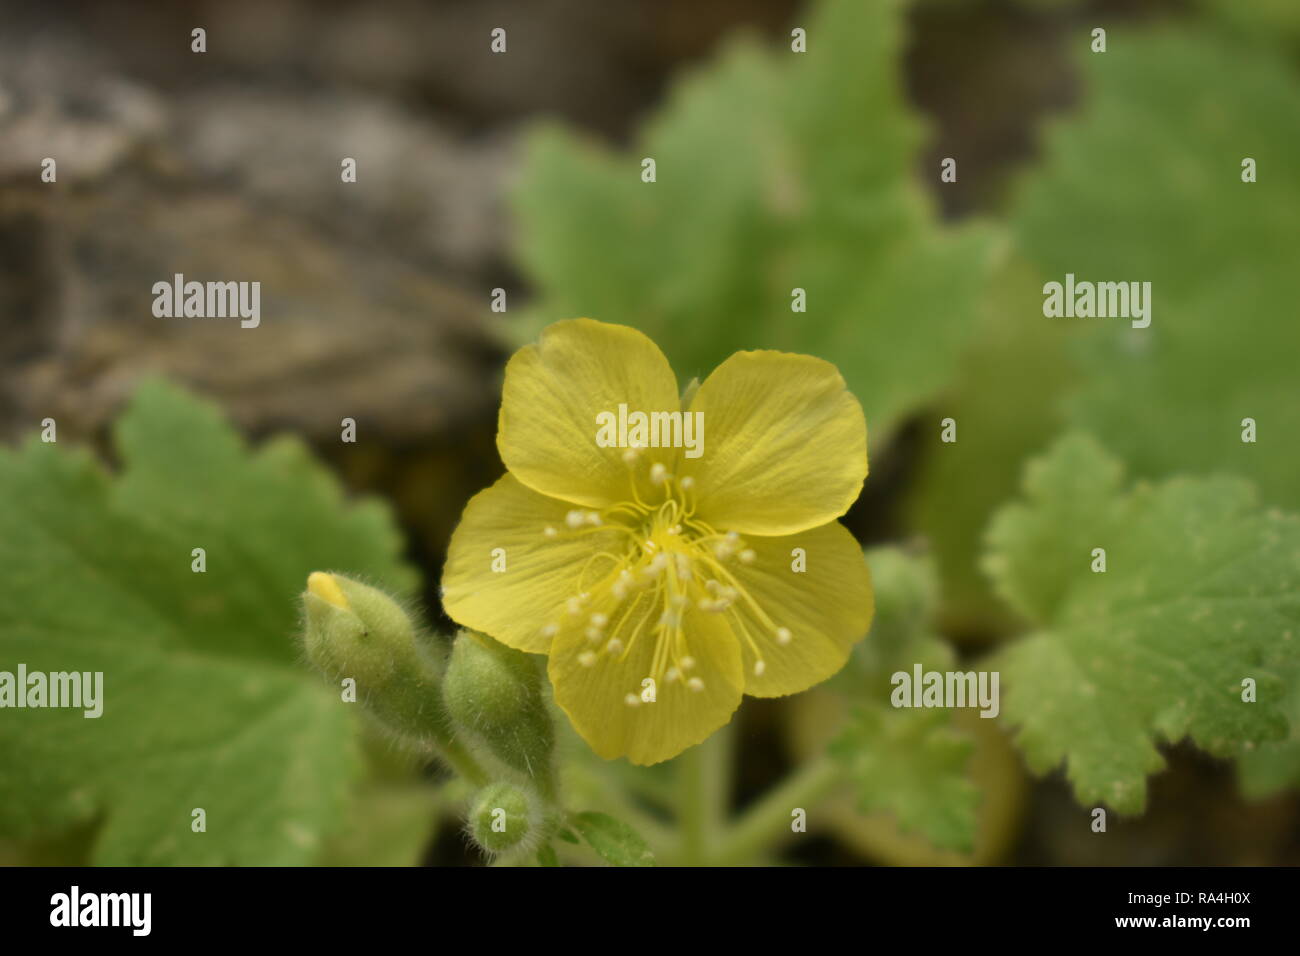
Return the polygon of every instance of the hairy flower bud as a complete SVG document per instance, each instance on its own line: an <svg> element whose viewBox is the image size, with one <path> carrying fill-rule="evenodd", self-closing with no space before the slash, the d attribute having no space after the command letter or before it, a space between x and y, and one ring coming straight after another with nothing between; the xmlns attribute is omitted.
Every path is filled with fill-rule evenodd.
<svg viewBox="0 0 1300 956"><path fill-rule="evenodd" d="M303 596L305 614L304 647L309 660L329 679L347 688L346 681L355 681L355 699L398 734L423 740L445 736L446 715L442 705L437 667L418 640L415 626L404 609L384 592L338 574L315 572L309 576L307 590Z"/></svg>
<svg viewBox="0 0 1300 956"><path fill-rule="evenodd" d="M540 799L524 787L495 782L475 794L468 822L470 834L477 844L491 854L509 853L513 855L528 852L539 843L543 832L543 818Z"/></svg>
<svg viewBox="0 0 1300 956"><path fill-rule="evenodd" d="M446 708L457 727L459 739L535 783L545 791L551 789L551 764L554 741L553 726L543 698L541 677L535 659L476 632L462 631L454 645L445 678Z"/></svg>

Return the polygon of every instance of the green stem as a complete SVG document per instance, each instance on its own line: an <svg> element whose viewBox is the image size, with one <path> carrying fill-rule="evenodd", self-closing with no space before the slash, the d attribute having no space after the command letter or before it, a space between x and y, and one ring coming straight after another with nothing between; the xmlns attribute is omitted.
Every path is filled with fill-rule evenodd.
<svg viewBox="0 0 1300 956"><path fill-rule="evenodd" d="M705 839L705 816L702 802L699 798L702 784L702 762L700 754L701 748L696 746L678 757L676 814L680 837L681 862L685 865L699 865L703 860Z"/></svg>
<svg viewBox="0 0 1300 956"><path fill-rule="evenodd" d="M734 723L728 723L702 745L702 773L700 798L703 804L706 847L711 847L720 837L730 815L734 764Z"/></svg>
<svg viewBox="0 0 1300 956"><path fill-rule="evenodd" d="M685 752L678 759L676 809L681 838L680 854L682 865L702 865L706 864L725 822L729 806L732 757L732 727L727 725L701 744Z"/></svg>
<svg viewBox="0 0 1300 956"><path fill-rule="evenodd" d="M800 808L808 811L832 792L842 780L840 767L831 757L823 755L804 766L752 806L727 832L710 860L713 865L743 865L768 852L793 835L791 827L793 809Z"/></svg>
<svg viewBox="0 0 1300 956"><path fill-rule="evenodd" d="M439 729L431 733L437 754L462 778L475 787L485 786L490 780L489 776L465 747L455 740L450 731Z"/></svg>

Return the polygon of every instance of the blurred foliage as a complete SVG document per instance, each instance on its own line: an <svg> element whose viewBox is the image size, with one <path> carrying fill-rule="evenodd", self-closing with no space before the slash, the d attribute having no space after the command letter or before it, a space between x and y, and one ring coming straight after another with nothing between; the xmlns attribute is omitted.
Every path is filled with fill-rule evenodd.
<svg viewBox="0 0 1300 956"><path fill-rule="evenodd" d="M410 593L417 579L397 558L400 540L383 504L344 505L340 488L296 440L274 441L251 453L213 408L168 386L153 383L142 388L115 429L121 472L110 477L86 453L33 439L19 451L0 451L0 498L23 506L0 509L0 656L34 671L104 671L104 714L91 720L75 709L32 710L0 722L0 833L30 840L98 820L92 860L110 864L298 864L315 860L325 835L345 821L349 783L361 772L355 723L335 689L324 687L295 660L296 599L310 570L344 566ZM206 811L208 832L191 832L191 812L197 805ZM206 549L206 573L191 571L191 549Z"/></svg>
<svg viewBox="0 0 1300 956"><path fill-rule="evenodd" d="M1197 0L1198 4L1209 14L1219 18L1222 22L1254 38L1272 42L1280 40L1288 42L1294 46L1300 39L1300 5L1293 0Z"/></svg>
<svg viewBox="0 0 1300 956"><path fill-rule="evenodd" d="M926 671L945 671L954 667L952 649L931 630L937 595L936 575L930 562L893 548L881 548L867 554L879 600L870 639L856 646L850 664L832 683L853 702L853 712L843 732L831 743L831 753L845 764L863 812L889 811L897 818L901 832L922 834L937 848L969 852L973 849L979 793L966 774L973 746L966 736L954 730L952 712L945 708L893 708L891 675L901 671L911 676L916 663Z"/></svg>
<svg viewBox="0 0 1300 956"><path fill-rule="evenodd" d="M840 675L780 709L798 766L833 764L842 778L822 817L844 842L883 862L992 862L1006 854L1020 811L1021 771L999 728L1011 728L1031 770L1064 768L1079 804L1139 813L1168 744L1184 741L1236 762L1244 794L1260 798L1300 784L1300 519L1274 509L1300 507L1297 384L1300 216L1300 93L1294 63L1300 8L1293 0L1210 0L1137 11L1148 24L1107 18L1108 52L1087 52L1094 7L1079 0L1022 0L1021 7L1067 31L1079 76L1078 107L1048 124L1041 153L1021 174L1007 224L940 222L922 184L923 124L903 94L904 10L902 0L822 0L805 19L807 53L741 36L680 83L624 150L605 148L552 125L529 137L517 190L518 258L538 295L515 334L576 314L638 326L657 340L684 376L703 375L736 348L780 348L836 361L867 411L874 456L907 460L896 504L910 545L868 551L877 591L877 620ZM248 450L212 407L161 383L144 386L116 427L117 473L109 474L86 453L35 441L1 454L0 528L0 657L35 670L105 670L105 716L88 721L76 710L36 710L0 723L0 859L44 862L401 865L419 862L441 812L464 801L463 782L417 783L418 761L388 753L297 660L295 605L308 571L336 568L409 596L418 585L385 507L344 502L338 485L291 439ZM675 768L600 761L561 723L565 789L586 811L571 820L593 852L614 864L644 863L674 841ZM1001 720L941 709L892 709L890 676L920 663L925 670L1002 669ZM1042 281L1152 281L1152 327L1134 331L1124 319L1043 319ZM997 644L986 660L960 660L952 640ZM541 849L544 864L580 858L559 844ZM208 833L189 830L195 804L208 812ZM207 573L190 572L193 547L207 549ZM1241 182L1242 158L1258 161L1258 183ZM1241 681L1258 681L1258 703L1241 702ZM655 158L657 182L641 182L641 158ZM1258 422L1258 442L1241 441L1242 418ZM945 417L957 421L957 442L939 440ZM791 312L792 289L806 290L807 312ZM1095 547L1106 548L1106 573L1090 570Z"/></svg>
<svg viewBox="0 0 1300 956"><path fill-rule="evenodd" d="M515 202L521 235L518 255L541 295L522 334L530 338L539 324L575 314L638 326L658 342L681 374L703 376L736 348L776 348L834 359L865 408L875 445L881 445L903 416L949 381L956 356L971 334L995 243L988 227L941 227L913 172L922 126L900 92L897 66L901 41L900 3L829 0L807 22L807 53L768 49L740 38L713 64L677 86L663 110L648 121L631 152L611 153L554 128L538 131L529 146ZM641 182L641 158L656 160L657 182ZM807 312L792 313L792 289L806 290Z"/></svg>
<svg viewBox="0 0 1300 956"><path fill-rule="evenodd" d="M1280 669L1286 680L1287 689L1282 706L1291 727L1286 740L1265 743L1246 752L1239 761L1241 788L1244 795L1253 799L1268 797L1286 789L1300 785L1300 663L1294 658Z"/></svg>
<svg viewBox="0 0 1300 956"><path fill-rule="evenodd" d="M367 781L349 805L345 820L328 839L317 862L327 866L414 866L420 863L439 816L436 812L441 794L437 788L427 785Z"/></svg>
<svg viewBox="0 0 1300 956"><path fill-rule="evenodd" d="M921 438L916 477L905 492L909 526L923 533L936 561L940 577L940 624L944 632L957 638L982 640L1014 630L1015 620L993 594L978 563L987 524L995 509L1016 492L1025 458L1042 448L1061 427L1060 398L1076 373L1067 361L1063 328L1055 323L1023 320L1024 303L1037 303L1038 291L1032 271L1018 257L997 271L990 288L979 330L959 362L950 387L920 420ZM956 422L956 442L946 443L940 439L945 417Z"/></svg>
<svg viewBox="0 0 1300 956"><path fill-rule="evenodd" d="M1081 377L1068 399L1069 419L1093 432L1139 476L1225 471L1250 476L1269 503L1300 507L1295 435L1300 434L1296 363L1300 342L1293 306L1300 298L1300 273L1294 262L1300 243L1300 158L1300 94L1293 72L1265 50L1164 27L1113 41L1108 54L1085 55L1087 100L1080 114L1051 131L1042 168L1030 175L1014 216L1021 246L1046 279L1150 280L1154 305L1150 329L1133 329L1121 319L1070 319ZM1242 183L1242 158L1258 160L1258 183ZM1258 443L1241 441L1242 418L1258 421Z"/></svg>

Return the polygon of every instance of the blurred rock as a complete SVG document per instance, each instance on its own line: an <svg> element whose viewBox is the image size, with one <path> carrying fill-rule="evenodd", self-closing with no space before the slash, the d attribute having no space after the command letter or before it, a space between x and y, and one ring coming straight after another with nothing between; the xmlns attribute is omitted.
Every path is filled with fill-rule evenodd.
<svg viewBox="0 0 1300 956"><path fill-rule="evenodd" d="M204 123L192 120L192 100L168 99L109 73L64 41L17 46L11 39L0 44L0 368L0 394L10 431L52 414L69 437L99 430L142 374L166 374L217 398L252 433L282 428L336 439L341 417L353 417L369 437L405 445L492 414L499 353L485 326L487 290L469 292L412 265L401 253L405 235L427 237L432 258L469 269L501 241L474 202L489 202L496 189L456 190L458 171L496 176L505 164L480 163L400 112L353 100L337 107L313 98L300 110L288 102L212 95ZM179 273L200 280L260 281L263 322L254 330L226 320L154 318L152 285ZM376 182L410 164L415 176L369 190L340 182L337 158L325 144L340 123L369 143ZM47 155L58 159L58 182L40 183L40 160ZM477 225L480 238L460 245L440 237L470 234ZM425 201L431 175L439 178L437 197ZM236 153L256 150L261 139L268 148L249 160Z"/></svg>
<svg viewBox="0 0 1300 956"><path fill-rule="evenodd" d="M177 101L176 145L186 164L207 181L224 183L270 208L278 208L353 240L400 249L406 258L467 279L477 279L499 267L506 241L504 185L514 157L515 137L509 130L467 138L372 96L350 93L287 94L244 87L217 87L182 96ZM343 157L357 160L357 182L344 184L339 177Z"/></svg>

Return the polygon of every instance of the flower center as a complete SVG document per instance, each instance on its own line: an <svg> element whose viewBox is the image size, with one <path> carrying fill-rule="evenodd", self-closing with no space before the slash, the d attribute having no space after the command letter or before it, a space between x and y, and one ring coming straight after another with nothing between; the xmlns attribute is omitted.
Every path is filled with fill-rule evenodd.
<svg viewBox="0 0 1300 956"><path fill-rule="evenodd" d="M759 557L735 531L721 532L696 515L694 481L690 476L678 479L660 462L644 468L638 449L631 448L622 455L630 470L630 500L598 511L575 509L567 513L564 528L547 527L543 533L550 539L599 534L610 547L592 554L580 574L577 592L557 609L556 618L541 629L546 636L554 636L562 626L581 626L589 645L578 656L582 666L594 666L603 654L623 660L641 640L654 643L649 677L656 686L678 684L696 692L706 689L690 645L699 636L688 634L682 623L690 609L726 616L733 632L752 649L754 674L761 677L766 667L754 632L768 633L781 646L793 640L790 630L775 624L734 573L737 565L754 565ZM643 701L643 686L628 691L625 702L634 707Z"/></svg>

